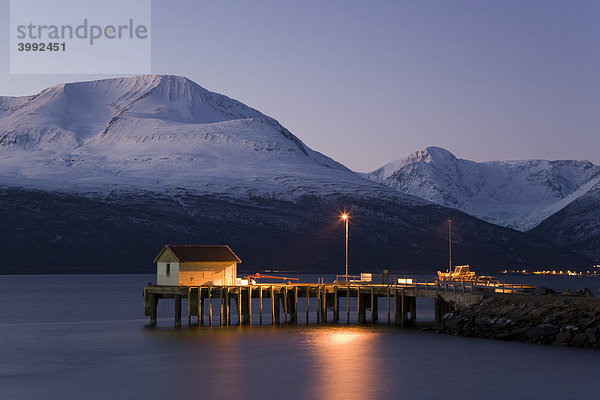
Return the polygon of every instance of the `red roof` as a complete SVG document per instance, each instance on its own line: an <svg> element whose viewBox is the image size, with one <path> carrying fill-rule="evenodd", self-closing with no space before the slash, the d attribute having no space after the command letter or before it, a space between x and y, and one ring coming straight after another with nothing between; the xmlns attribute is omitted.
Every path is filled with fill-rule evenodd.
<svg viewBox="0 0 600 400"><path fill-rule="evenodd" d="M167 249L176 257L179 262L232 262L241 263L241 261L227 245L166 245L164 247L154 261L155 263L162 253Z"/></svg>

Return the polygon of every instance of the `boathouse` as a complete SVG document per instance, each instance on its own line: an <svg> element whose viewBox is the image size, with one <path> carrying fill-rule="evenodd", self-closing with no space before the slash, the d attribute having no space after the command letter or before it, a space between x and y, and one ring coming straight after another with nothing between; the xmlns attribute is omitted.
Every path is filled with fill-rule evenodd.
<svg viewBox="0 0 600 400"><path fill-rule="evenodd" d="M154 261L157 266L157 284L172 286L198 286L206 284L217 285L235 285L237 274L237 264L242 262L227 245L165 245Z"/></svg>

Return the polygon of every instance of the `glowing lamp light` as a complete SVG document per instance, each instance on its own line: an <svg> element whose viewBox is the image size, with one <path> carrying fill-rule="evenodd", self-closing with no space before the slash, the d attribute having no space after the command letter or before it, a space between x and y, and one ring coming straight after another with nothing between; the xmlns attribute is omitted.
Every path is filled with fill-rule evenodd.
<svg viewBox="0 0 600 400"><path fill-rule="evenodd" d="M344 215L343 213L342 216L341 215L342 219L347 220L348 219L348 215L344 213Z"/></svg>

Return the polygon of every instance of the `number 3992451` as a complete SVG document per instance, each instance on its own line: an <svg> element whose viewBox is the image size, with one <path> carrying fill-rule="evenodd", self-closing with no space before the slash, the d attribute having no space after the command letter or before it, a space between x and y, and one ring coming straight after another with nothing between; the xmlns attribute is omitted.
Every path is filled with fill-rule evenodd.
<svg viewBox="0 0 600 400"><path fill-rule="evenodd" d="M39 52L43 52L47 51L52 52L66 51L66 43L50 42L46 43L18 43L17 48L18 46L18 51L23 51L30 52L28 51Z"/></svg>

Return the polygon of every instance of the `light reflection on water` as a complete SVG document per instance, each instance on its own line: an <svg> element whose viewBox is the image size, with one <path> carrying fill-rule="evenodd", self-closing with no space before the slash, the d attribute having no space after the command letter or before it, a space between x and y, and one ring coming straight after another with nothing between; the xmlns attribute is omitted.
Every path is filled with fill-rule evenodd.
<svg viewBox="0 0 600 400"><path fill-rule="evenodd" d="M317 397L325 399L353 399L378 398L377 387L372 384L376 381L371 377L379 375L379 364L372 358L374 348L378 347L378 333L371 330L358 327L333 327L324 329L309 330L305 332L306 342L310 349L320 372L317 377L315 386Z"/></svg>

